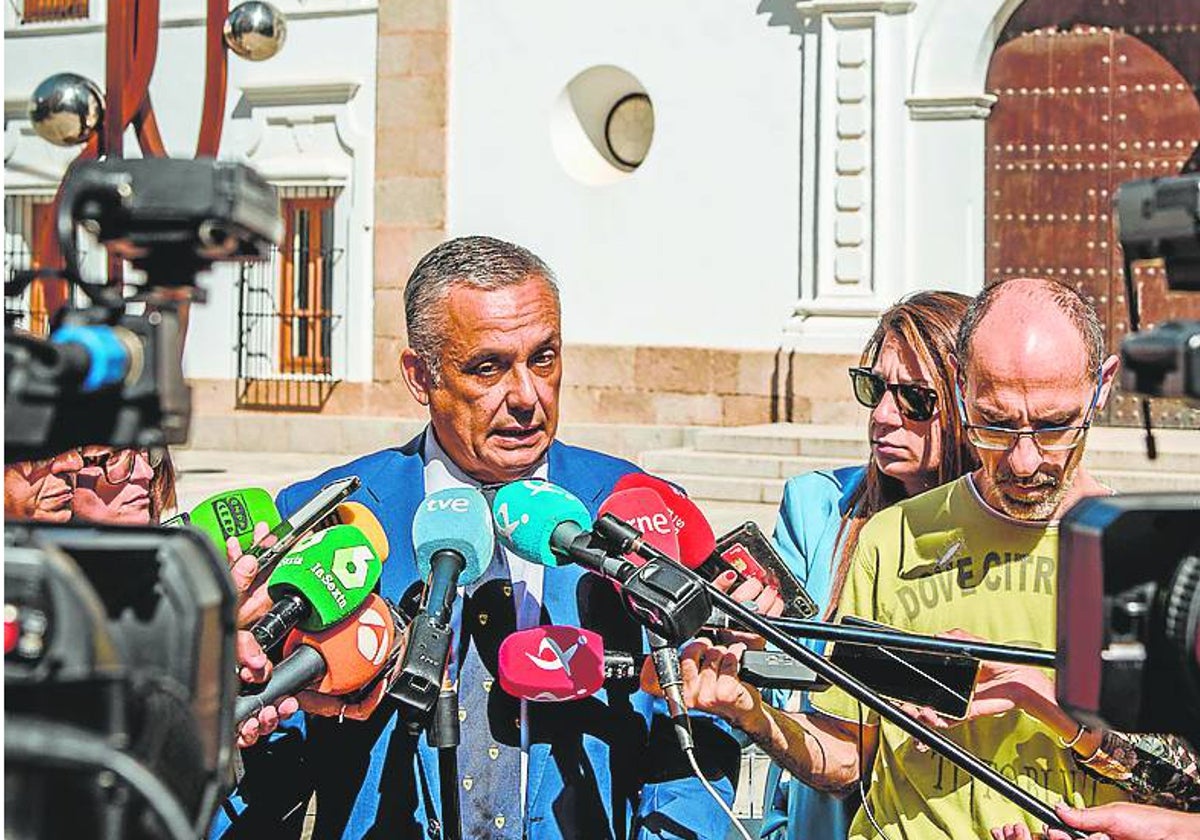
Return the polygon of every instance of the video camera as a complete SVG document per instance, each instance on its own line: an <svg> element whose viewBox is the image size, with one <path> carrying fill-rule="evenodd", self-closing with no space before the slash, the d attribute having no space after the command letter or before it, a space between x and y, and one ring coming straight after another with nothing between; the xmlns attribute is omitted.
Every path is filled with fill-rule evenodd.
<svg viewBox="0 0 1200 840"><path fill-rule="evenodd" d="M1068 512L1060 526L1057 650L1057 692L1060 703L1087 724L1106 723L1125 732L1175 732L1200 745L1200 493L1134 494L1083 499Z"/></svg>
<svg viewBox="0 0 1200 840"><path fill-rule="evenodd" d="M80 444L146 447L185 442L190 418L190 390L184 381L181 363L183 337L178 308L181 297L169 290L195 286L196 274L216 261L265 258L271 243L282 239L282 222L273 188L246 166L210 160L113 159L76 164L65 179L57 211L56 228L65 266L61 275L89 296L91 307L61 311L49 341L5 327L6 462L48 457ZM147 274L144 290L127 299L113 288L84 282L80 275L76 231L79 226L92 232L108 249ZM21 272L5 294L16 295L41 272ZM147 312L132 315L128 310L131 304L146 304Z"/></svg>
<svg viewBox="0 0 1200 840"><path fill-rule="evenodd" d="M1124 731L1177 733L1200 745L1200 492L1086 498L1071 509L1061 522L1058 597L1057 695L1060 703L1086 723L1110 725ZM1169 290L1200 291L1200 173L1123 183L1115 197L1133 327L1137 316L1131 266L1136 260L1163 259ZM1130 334L1122 343L1123 386L1144 396L1200 399L1200 321L1168 321L1147 332Z"/></svg>
<svg viewBox="0 0 1200 840"><path fill-rule="evenodd" d="M1185 175L1128 182L1118 186L1115 199L1119 236L1124 253L1127 294L1131 307L1131 327L1136 328L1135 291L1131 274L1132 262L1161 258L1165 265L1168 289L1180 291L1200 291L1200 172ZM1122 386L1129 390L1149 397L1180 397L1200 402L1200 320L1166 321L1147 332L1133 332L1122 341Z"/></svg>
<svg viewBox="0 0 1200 840"><path fill-rule="evenodd" d="M234 649L236 596L223 559L205 536L189 529L94 527L5 522L5 758L6 837L196 838L204 833L230 779L236 675ZM85 292L92 305L62 313L49 341L5 327L5 462L43 458L85 444L143 447L185 441L190 417L190 395L182 373L182 333L174 288L194 286L197 273L215 261L260 258L283 237L278 202L271 187L246 166L209 160L113 159L74 165L64 181L56 223L67 280ZM111 287L84 282L79 273L76 229L88 228L111 252L146 272L146 282L128 298ZM34 277L27 273L5 292L12 294ZM129 304L145 304L145 313L132 313Z"/></svg>

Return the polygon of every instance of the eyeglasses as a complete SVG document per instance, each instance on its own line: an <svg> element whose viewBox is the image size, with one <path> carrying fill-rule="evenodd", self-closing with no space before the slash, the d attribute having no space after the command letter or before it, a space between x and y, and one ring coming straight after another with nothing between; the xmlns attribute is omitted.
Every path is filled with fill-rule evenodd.
<svg viewBox="0 0 1200 840"><path fill-rule="evenodd" d="M928 421L936 411L937 394L935 390L927 386L914 383L889 383L881 376L867 367L851 367L849 371L856 400L865 407L874 408L879 405L887 391L891 391L903 416L913 421Z"/></svg>
<svg viewBox="0 0 1200 840"><path fill-rule="evenodd" d="M142 457L148 462L152 470L157 470L165 458L165 450L157 446L144 449L126 448L91 454L81 451L84 468L93 467L100 467L103 471L106 481L110 484L122 484L128 482L133 474L137 458Z"/></svg>
<svg viewBox="0 0 1200 840"><path fill-rule="evenodd" d="M968 440L978 449L997 451L1007 451L1016 446L1021 437L1029 437L1042 453L1072 450L1080 444L1091 424L1100 393L1103 378L1098 375L1098 381L1081 424L1061 426L1051 426L1034 429L1020 430L997 426L973 424L969 421L960 385L956 383L956 396L963 426L967 433Z"/></svg>

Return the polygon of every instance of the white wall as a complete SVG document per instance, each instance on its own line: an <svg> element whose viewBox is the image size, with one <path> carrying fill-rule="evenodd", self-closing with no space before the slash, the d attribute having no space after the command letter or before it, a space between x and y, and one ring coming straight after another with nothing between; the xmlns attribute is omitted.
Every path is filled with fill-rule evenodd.
<svg viewBox="0 0 1200 840"><path fill-rule="evenodd" d="M569 342L755 348L775 348L798 293L800 86L799 39L756 12L757 0L714 2L611 0L607 3L463 0L452 4L449 194L450 234L489 233L526 245L543 257L558 274L563 288L565 333ZM645 163L627 178L600 186L583 185L566 173L551 147L551 112L565 86L582 70L604 64L620 67L639 79L653 102L656 120L654 140Z"/></svg>
<svg viewBox="0 0 1200 840"><path fill-rule="evenodd" d="M279 147L263 140L265 131L293 130L298 144L315 135L315 156L330 158L328 169L342 171L346 184L337 203L337 245L345 249L335 290L335 306L344 316L335 328L334 341L345 363L335 374L347 379L370 380L371 370L372 244L376 35L376 0L274 0L289 22L284 50L268 61L253 63L229 54L225 127L219 156L261 166L269 163L258 149ZM157 62L149 90L169 154L193 158L203 102L204 63L204 3L200 0L173 0L163 3ZM72 70L105 87L103 3L94 3L90 22L17 26L9 8L5 41L5 77L6 123L21 123L22 105L39 82L53 73ZM232 378L236 375L237 277L234 266L220 266L200 281L209 293L207 304L193 308L185 361L186 374L201 378ZM6 137L6 182L13 180L12 165L24 158L44 159L43 140L10 125ZM283 93L258 97L256 108L246 106L243 88L260 89L278 84ZM131 131L126 138L126 154L139 154ZM336 132L322 132L321 122L335 121ZM334 139L323 142L334 150L319 148L325 133ZM330 95L329 82L345 83ZM321 173L300 173L310 179Z"/></svg>

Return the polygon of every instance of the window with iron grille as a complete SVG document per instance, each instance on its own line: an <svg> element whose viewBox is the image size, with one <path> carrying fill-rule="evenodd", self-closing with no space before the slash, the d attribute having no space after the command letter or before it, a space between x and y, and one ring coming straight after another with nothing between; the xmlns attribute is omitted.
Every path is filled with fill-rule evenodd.
<svg viewBox="0 0 1200 840"><path fill-rule="evenodd" d="M60 268L62 264L53 218L53 195L5 195L5 284L11 283L19 271L46 268ZM5 297L5 315L12 318L14 326L39 335L47 335L51 316L69 300L69 290L65 281L60 279L35 279L21 294Z"/></svg>
<svg viewBox="0 0 1200 840"><path fill-rule="evenodd" d="M239 283L238 406L249 407L318 408L328 396L334 383L335 358L334 329L341 317L334 314L335 273L343 250L336 245L335 211L337 191L329 188L284 188L280 190L281 211L285 221L284 247L273 251L268 262L243 264Z"/></svg>
<svg viewBox="0 0 1200 840"><path fill-rule="evenodd" d="M89 0L24 0L21 18L23 23L28 23L80 19L89 18Z"/></svg>

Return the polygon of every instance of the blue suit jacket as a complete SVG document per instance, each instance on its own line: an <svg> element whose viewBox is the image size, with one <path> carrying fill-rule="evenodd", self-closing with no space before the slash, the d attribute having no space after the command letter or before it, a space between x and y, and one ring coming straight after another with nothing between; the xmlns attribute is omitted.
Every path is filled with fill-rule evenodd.
<svg viewBox="0 0 1200 840"><path fill-rule="evenodd" d="M612 688L578 702L529 704L526 736L530 745L525 805L526 835L533 840L565 838L721 838L728 829L727 819L687 769L660 702L637 690ZM412 736L399 724L393 702L387 699L367 722L356 722L296 714L265 743L243 752L246 774L215 819L210 836L224 838L298 836L308 798L315 790L318 804L314 838L438 837L437 817L440 812L436 753L422 736ZM374 453L283 490L277 501L285 516L323 485L346 475L358 475L364 483L352 497L374 511L387 533L391 551L380 580L380 593L394 602L420 581L413 557L411 525L425 490L421 435L403 447ZM575 566L545 570L541 623L583 626L600 632L611 650L645 649L644 634L622 608L613 585ZM638 468L626 461L554 442L549 451L548 478L578 496L594 514L618 478ZM710 717L695 717L700 764L727 802L731 802L738 768L738 748L725 726Z"/></svg>

